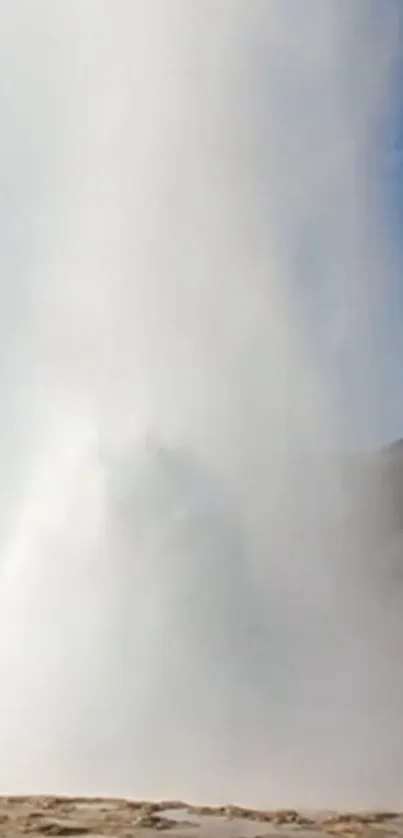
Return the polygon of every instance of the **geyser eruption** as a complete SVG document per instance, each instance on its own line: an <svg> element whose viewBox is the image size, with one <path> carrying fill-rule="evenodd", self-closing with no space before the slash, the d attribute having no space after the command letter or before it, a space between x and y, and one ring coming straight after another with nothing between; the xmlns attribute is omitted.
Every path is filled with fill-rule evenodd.
<svg viewBox="0 0 403 838"><path fill-rule="evenodd" d="M0 789L163 796L269 805L400 805L403 749L396 741L403 710L402 683L395 667L396 623L367 571L366 515L353 515L362 502L364 481L352 479L345 452L374 441L379 433L378 356L387 309L386 234L378 194L379 145L396 49L397 4L383 0L382 11L370 2L259 0L73 0L61 5L48 0L15 3L2 0L2 50L8 67L3 79L4 160L2 322L2 491Z"/></svg>

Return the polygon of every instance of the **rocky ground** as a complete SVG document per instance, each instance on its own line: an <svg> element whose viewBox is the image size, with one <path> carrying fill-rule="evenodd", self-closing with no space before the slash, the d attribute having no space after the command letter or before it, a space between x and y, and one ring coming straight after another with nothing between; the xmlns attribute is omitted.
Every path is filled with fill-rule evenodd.
<svg viewBox="0 0 403 838"><path fill-rule="evenodd" d="M268 811L245 809L237 806L217 807L197 807L174 801L153 803L101 798L23 797L0 797L0 836L16 837L20 835L45 836L110 836L114 838L151 837L153 833L163 831L184 838L204 838L215 835L225 838L288 838L292 835L296 838L322 838L336 834L349 837L376 838L387 838L391 836L403 836L403 814L394 812L326 813L307 814L293 810Z"/></svg>

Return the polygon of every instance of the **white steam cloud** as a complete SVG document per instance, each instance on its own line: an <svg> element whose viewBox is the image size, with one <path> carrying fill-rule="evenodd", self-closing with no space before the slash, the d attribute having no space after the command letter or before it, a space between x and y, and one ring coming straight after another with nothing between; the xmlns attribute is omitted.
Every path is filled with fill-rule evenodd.
<svg viewBox="0 0 403 838"><path fill-rule="evenodd" d="M403 746L396 745L403 704L390 606L370 588L357 525L349 523L341 456L352 443L369 443L379 432L377 341L383 330L391 269L378 172L383 120L391 104L393 62L398 50L398 4L338 0L74 0L61 4L46 0L1 0L1 243L1 431L0 790L116 793L283 805L400 805L402 792Z"/></svg>

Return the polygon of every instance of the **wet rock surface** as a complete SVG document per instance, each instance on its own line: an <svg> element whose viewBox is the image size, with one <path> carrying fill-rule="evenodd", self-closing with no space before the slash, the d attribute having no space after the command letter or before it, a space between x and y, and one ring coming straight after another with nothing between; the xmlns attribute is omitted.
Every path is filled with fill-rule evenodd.
<svg viewBox="0 0 403 838"><path fill-rule="evenodd" d="M307 813L295 810L256 810L233 805L216 807L206 806L194 806L178 801L151 802L101 798L29 797L2 797L0 801L0 836L30 835L34 836L75 836L86 835L95 838L106 835L115 838L130 838L134 836L149 836L163 831L184 838L215 836L237 838L279 838L294 835L307 838L337 834L345 836L361 836L365 838L375 838L385 836L403 836L403 813L385 811L345 812L325 812Z"/></svg>

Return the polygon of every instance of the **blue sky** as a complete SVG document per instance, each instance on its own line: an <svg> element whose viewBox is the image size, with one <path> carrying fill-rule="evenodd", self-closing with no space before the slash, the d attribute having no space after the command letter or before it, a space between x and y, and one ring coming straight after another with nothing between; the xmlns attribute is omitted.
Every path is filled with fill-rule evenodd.
<svg viewBox="0 0 403 838"><path fill-rule="evenodd" d="M297 247L296 256L300 272L300 289L303 305L313 309L308 319L312 327L310 338L317 350L317 339L325 360L328 352L330 366L335 376L339 376L341 389L345 397L356 403L357 426L353 432L354 444L376 446L403 435L403 66L401 33L398 33L390 64L392 69L374 124L367 131L368 146L372 150L366 163L368 187L377 217L373 247L375 256L379 261L379 269L369 267L368 289L377 286L371 327L364 336L362 346L355 336L348 335L335 354L328 342L328 321L330 309L328 294L335 226L333 220L329 224L330 236L322 238L322 233L327 228L322 216L301 229L302 234ZM382 7L396 10L403 15L403 3L392 2ZM359 206L359 215L365 219L367 208L364 200ZM360 384L366 376L368 382L362 386L362 396L357 396ZM364 249L371 244L368 234L363 238ZM368 352L367 363L360 356L360 352ZM379 12L379 5L373 15L375 21ZM340 265L336 265L336 284ZM366 89L361 82L360 95ZM329 281L322 282L325 275Z"/></svg>
<svg viewBox="0 0 403 838"><path fill-rule="evenodd" d="M379 199L385 201L385 210L392 261L392 279L389 285L385 282L385 295L389 289L390 298L383 330L383 344L378 348L383 355L383 378L380 396L382 403L382 418L380 433L387 439L403 436L403 59L398 59L395 66L395 82L396 86L391 110L385 118L385 139L381 147L382 192Z"/></svg>

